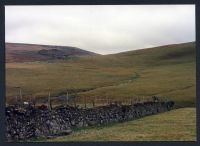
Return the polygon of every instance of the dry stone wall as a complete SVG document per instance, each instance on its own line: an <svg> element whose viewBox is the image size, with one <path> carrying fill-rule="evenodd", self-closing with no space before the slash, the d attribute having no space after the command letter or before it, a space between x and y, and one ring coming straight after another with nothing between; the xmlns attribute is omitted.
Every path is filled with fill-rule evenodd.
<svg viewBox="0 0 200 146"><path fill-rule="evenodd" d="M88 108L86 109L68 106L60 106L50 110L46 107L42 106L35 108L31 106L23 107L23 108L16 106L10 106L6 107L6 137L8 141L21 141L19 140L25 141L34 138L42 136L46 137L66 134L70 134L73 130L73 129L78 128L90 126L99 125L115 122L120 122L132 119L135 119L154 114L170 110L173 108L174 103L172 100L167 102L149 102L141 103L130 105L122 105L114 104L92 108Z"/></svg>

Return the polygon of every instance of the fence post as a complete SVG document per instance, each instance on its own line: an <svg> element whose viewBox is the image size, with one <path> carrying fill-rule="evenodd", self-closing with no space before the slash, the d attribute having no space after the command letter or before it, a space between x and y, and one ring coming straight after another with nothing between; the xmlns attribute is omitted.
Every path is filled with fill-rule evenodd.
<svg viewBox="0 0 200 146"><path fill-rule="evenodd" d="M52 107L51 106L51 96L49 91L48 100L48 108L50 111Z"/></svg>
<svg viewBox="0 0 200 146"><path fill-rule="evenodd" d="M76 97L74 97L74 107L76 107Z"/></svg>
<svg viewBox="0 0 200 146"><path fill-rule="evenodd" d="M52 111L52 100L50 98L50 108Z"/></svg>
<svg viewBox="0 0 200 146"><path fill-rule="evenodd" d="M15 96L15 101L18 106L18 96Z"/></svg>
<svg viewBox="0 0 200 146"><path fill-rule="evenodd" d="M33 105L35 109L36 103L36 98L37 97L33 96Z"/></svg>
<svg viewBox="0 0 200 146"><path fill-rule="evenodd" d="M65 102L66 108L69 103L67 102L69 101L68 96L68 90L67 93L65 100Z"/></svg>
<svg viewBox="0 0 200 146"><path fill-rule="evenodd" d="M95 96L93 99L93 107L95 107Z"/></svg>
<svg viewBox="0 0 200 146"><path fill-rule="evenodd" d="M22 106L23 104L22 95L22 91L20 86L19 90L20 94L20 100Z"/></svg>
<svg viewBox="0 0 200 146"><path fill-rule="evenodd" d="M87 108L86 101L86 96L84 96L84 107Z"/></svg>
<svg viewBox="0 0 200 146"><path fill-rule="evenodd" d="M64 101L65 99L65 107L67 107L67 96L65 94L64 98L65 97Z"/></svg>

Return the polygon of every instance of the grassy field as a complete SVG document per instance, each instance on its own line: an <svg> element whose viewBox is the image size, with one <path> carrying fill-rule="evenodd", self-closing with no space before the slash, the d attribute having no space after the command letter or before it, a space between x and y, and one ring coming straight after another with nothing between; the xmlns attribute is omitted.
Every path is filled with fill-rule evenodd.
<svg viewBox="0 0 200 146"><path fill-rule="evenodd" d="M44 61L17 63L6 63L6 90L7 102L15 96L18 95L18 89L13 88L16 86L21 86L25 98L27 94L32 94L41 97L47 97L50 89L52 96L64 94L68 91L73 90L79 91L78 94L79 99L86 97L88 98L103 99L109 98L115 100L139 98L148 99L150 96L157 95L171 99L175 101L177 105L184 106L195 106L196 90L196 72L195 68L196 64L195 55L195 43L184 43L186 44L172 45L159 47L108 55L98 56L76 57L67 58L64 60Z"/></svg>
<svg viewBox="0 0 200 146"><path fill-rule="evenodd" d="M196 141L196 108L182 108L159 114L150 116L135 120L121 123L115 123L109 125L83 129L74 131L71 135L63 136L58 137L53 139L48 139L47 141L61 142L62 141L152 141L150 140L157 141ZM46 141L46 139L42 139L38 141Z"/></svg>

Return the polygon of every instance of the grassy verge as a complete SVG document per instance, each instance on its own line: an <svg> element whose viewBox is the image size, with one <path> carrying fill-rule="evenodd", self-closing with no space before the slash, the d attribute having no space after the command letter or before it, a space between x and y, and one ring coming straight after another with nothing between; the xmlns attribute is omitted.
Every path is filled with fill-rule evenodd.
<svg viewBox="0 0 200 146"><path fill-rule="evenodd" d="M58 137L53 139L44 139L40 141L47 141L51 142L53 141L57 142L64 141L196 141L196 108L182 108L171 111L135 120L121 123L110 124L105 126L100 126L78 130L74 131L71 135L63 136Z"/></svg>

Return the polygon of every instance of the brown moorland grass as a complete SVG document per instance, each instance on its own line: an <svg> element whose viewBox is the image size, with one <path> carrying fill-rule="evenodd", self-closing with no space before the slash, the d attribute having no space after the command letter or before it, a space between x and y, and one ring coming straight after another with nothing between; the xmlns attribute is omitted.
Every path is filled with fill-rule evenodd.
<svg viewBox="0 0 200 146"><path fill-rule="evenodd" d="M16 86L21 86L25 98L27 94L32 94L37 96L46 98L48 96L48 92L50 89L53 97L67 92L66 91L71 89L80 90L86 89L90 91L80 92L77 94L80 99L87 98L108 98L115 100L139 98L149 98L150 96L157 95L171 99L175 101L178 106L195 106L196 90L196 72L195 68L196 64L195 59L195 43L186 43L184 44L170 45L134 51L131 51L123 53L99 56L75 57L66 58L65 60L39 61L34 62L14 63L6 63L6 91L7 101L14 98L14 96L18 95L18 89L13 88Z"/></svg>

